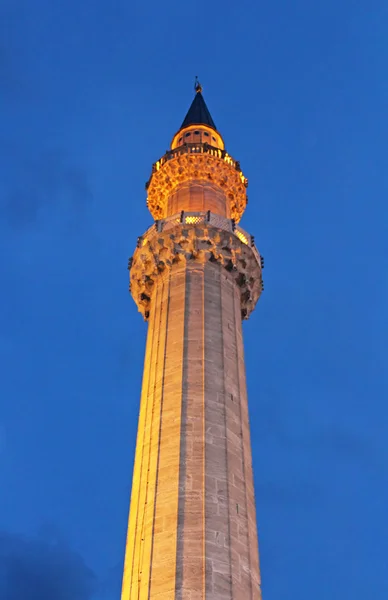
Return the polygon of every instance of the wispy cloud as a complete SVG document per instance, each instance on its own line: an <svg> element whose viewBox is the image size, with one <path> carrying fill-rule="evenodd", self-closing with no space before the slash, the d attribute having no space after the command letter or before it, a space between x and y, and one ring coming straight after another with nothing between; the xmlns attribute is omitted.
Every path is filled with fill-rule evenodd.
<svg viewBox="0 0 388 600"><path fill-rule="evenodd" d="M0 531L0 597L5 600L91 600L96 590L96 576L86 565L82 557L72 550L67 544L62 541L42 539L28 539L18 535Z"/></svg>
<svg viewBox="0 0 388 600"><path fill-rule="evenodd" d="M262 481L260 478L255 485L255 495L259 506L266 504L273 506L289 506L292 504L301 507L309 506L313 503L316 503L322 499L322 490L315 482L300 479L290 482Z"/></svg>
<svg viewBox="0 0 388 600"><path fill-rule="evenodd" d="M322 450L338 457L348 461L355 462L364 467L371 468L378 468L383 465L380 453L374 442L358 431L352 431L346 428L346 426L332 425L310 433L305 435L301 440L311 450Z"/></svg>
<svg viewBox="0 0 388 600"><path fill-rule="evenodd" d="M65 211L67 225L73 226L83 220L86 208L90 205L93 195L86 170L70 161L64 152L58 150L44 151L35 158L21 159L14 150L14 156L9 159L11 174L3 186L0 198L0 215L12 228L22 229L36 225L43 211L53 211L60 208Z"/></svg>
<svg viewBox="0 0 388 600"><path fill-rule="evenodd" d="M302 450L312 455L317 454L324 454L329 461L336 459L353 462L371 469L379 469L382 465L381 455L373 440L362 430L353 428L344 421L344 415L338 414L338 422L331 422L321 423L316 421L320 414L315 412L315 420L306 410L306 406L293 404L293 414L289 413L290 407L285 407L280 398L280 394L268 392L260 403L260 418L258 422L259 432L261 438L274 441L288 450Z"/></svg>

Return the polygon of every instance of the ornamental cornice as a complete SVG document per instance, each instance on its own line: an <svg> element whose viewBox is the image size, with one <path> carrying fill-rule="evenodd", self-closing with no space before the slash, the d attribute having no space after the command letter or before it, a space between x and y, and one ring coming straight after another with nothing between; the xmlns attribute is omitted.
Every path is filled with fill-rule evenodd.
<svg viewBox="0 0 388 600"><path fill-rule="evenodd" d="M177 187L189 181L205 180L212 183L221 188L230 204L230 216L238 223L246 207L247 201L246 188L249 183L242 173L238 162L233 159L224 151L204 145L191 147L168 153L154 165L152 175L146 186L148 192L147 205L155 220L161 219L166 216L166 209L169 197Z"/></svg>
<svg viewBox="0 0 388 600"><path fill-rule="evenodd" d="M206 224L186 225L179 224L168 230L160 232L155 229L142 238L140 243L129 263L130 273L130 290L139 310L147 321L152 301L152 293L158 277L166 275L177 265L185 266L196 263L204 265L209 262L218 265L226 271L240 289L241 307L242 318L248 318L254 308L263 288L262 271L259 254L252 248L244 243L233 233Z"/></svg>

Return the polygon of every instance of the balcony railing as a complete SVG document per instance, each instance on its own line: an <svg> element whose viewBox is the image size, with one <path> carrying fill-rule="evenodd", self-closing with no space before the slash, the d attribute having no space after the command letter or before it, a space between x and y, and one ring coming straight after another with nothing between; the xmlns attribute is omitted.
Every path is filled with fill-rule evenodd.
<svg viewBox="0 0 388 600"><path fill-rule="evenodd" d="M166 162L184 154L201 154L205 153L220 159L229 164L239 172L241 180L246 188L248 185L248 180L242 173L239 161L234 160L225 150L222 150L207 143L186 143L172 150L167 151L152 167L152 173L150 178L145 185L146 189L148 189L153 174L159 170Z"/></svg>
<svg viewBox="0 0 388 600"><path fill-rule="evenodd" d="M254 243L254 237L252 236L239 226L235 224L234 220L219 215L210 211L202 212L193 212L181 211L181 212L161 220L155 221L154 225L147 230L144 235L138 238L138 248L146 245L149 238L155 234L155 231L160 232L167 231L179 225L186 225L206 224L232 233L244 244L252 248L259 263L262 262Z"/></svg>

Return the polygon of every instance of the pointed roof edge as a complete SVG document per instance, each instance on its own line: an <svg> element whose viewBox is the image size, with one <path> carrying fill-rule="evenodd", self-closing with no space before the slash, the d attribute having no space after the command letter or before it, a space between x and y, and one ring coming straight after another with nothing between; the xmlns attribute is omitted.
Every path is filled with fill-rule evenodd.
<svg viewBox="0 0 388 600"><path fill-rule="evenodd" d="M196 94L180 128L183 129L191 125L206 125L217 131L216 126L212 118L209 110L206 104L202 94L202 87L197 78L196 77L195 88Z"/></svg>

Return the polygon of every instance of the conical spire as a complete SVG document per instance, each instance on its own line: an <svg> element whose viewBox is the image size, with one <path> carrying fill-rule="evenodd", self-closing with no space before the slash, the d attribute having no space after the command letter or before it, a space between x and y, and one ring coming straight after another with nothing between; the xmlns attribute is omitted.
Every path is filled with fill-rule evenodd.
<svg viewBox="0 0 388 600"><path fill-rule="evenodd" d="M202 94L202 87L196 78L195 88L196 94L192 103L181 126L181 130L182 129L190 125L199 125L201 124L206 125L216 130L217 129L204 100Z"/></svg>

